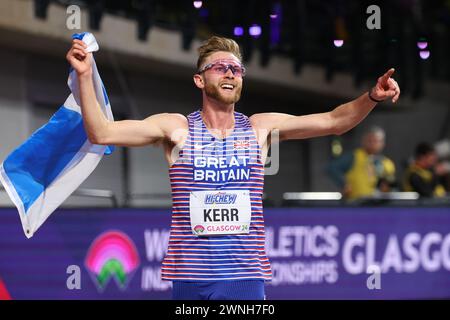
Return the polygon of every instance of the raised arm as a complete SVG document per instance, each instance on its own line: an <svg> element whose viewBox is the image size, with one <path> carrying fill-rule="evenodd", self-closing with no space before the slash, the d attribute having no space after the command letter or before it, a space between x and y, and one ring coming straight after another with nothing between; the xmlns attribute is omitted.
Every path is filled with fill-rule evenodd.
<svg viewBox="0 0 450 320"><path fill-rule="evenodd" d="M92 76L92 54L85 51L86 45L81 40L73 40L71 48L67 54L66 58L75 70L78 76L80 93L81 107L84 125L90 142L96 144L126 146L139 146L156 143L165 139L170 139L174 131L181 128L187 127L187 120L182 114L173 114L165 113L153 115L143 120L135 120L109 121L104 115L100 107L95 94Z"/></svg>
<svg viewBox="0 0 450 320"><path fill-rule="evenodd" d="M391 98L394 103L398 100L400 93L400 89L395 80L390 77L395 69L391 69L378 79L377 83L370 93L366 93L354 100L339 106L330 112L299 116L280 113L263 113L253 115L251 119L257 128L263 128L271 130L279 129L280 140L309 138L334 134L340 135L351 129L361 122L378 103L373 100L382 101Z"/></svg>

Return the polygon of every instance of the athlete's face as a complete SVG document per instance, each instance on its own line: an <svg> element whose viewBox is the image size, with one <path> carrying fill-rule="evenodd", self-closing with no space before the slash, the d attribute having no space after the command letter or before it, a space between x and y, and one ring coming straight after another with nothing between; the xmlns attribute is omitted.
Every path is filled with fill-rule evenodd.
<svg viewBox="0 0 450 320"><path fill-rule="evenodd" d="M239 101L241 94L243 80L240 68L241 64L238 58L231 53L227 52L215 52L215 53L206 58L200 70L206 66L213 66L204 71L199 75L194 75L194 80L197 86L204 91L207 97L217 101L222 104L230 105ZM226 68L231 65L237 68Z"/></svg>

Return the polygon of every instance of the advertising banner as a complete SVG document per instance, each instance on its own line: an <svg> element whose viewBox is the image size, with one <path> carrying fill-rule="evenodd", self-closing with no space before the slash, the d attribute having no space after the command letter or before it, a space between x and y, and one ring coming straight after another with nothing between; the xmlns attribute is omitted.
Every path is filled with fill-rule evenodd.
<svg viewBox="0 0 450 320"><path fill-rule="evenodd" d="M266 285L267 299L432 299L450 298L450 208L364 208L342 207L338 208L271 208L265 210L266 240L266 250L272 266L273 280ZM2 284L2 296L14 299L171 299L171 283L160 279L161 263L167 248L171 216L169 209L61 209L55 212L32 239L24 237L16 209L0 209L0 280Z"/></svg>

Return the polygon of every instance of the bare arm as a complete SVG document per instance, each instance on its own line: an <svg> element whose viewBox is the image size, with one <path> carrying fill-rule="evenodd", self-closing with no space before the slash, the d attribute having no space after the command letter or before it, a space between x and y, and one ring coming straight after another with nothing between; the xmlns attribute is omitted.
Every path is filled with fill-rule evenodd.
<svg viewBox="0 0 450 320"><path fill-rule="evenodd" d="M280 140L309 138L334 134L343 134L357 125L365 118L377 104L369 98L369 94L365 93L356 99L340 106L329 112L300 116L278 113L269 113L255 114L250 118L257 128L265 128L270 130L279 129ZM395 70L391 68L386 74L379 78L377 84L372 90L372 98L379 100L384 100L391 97L393 102L397 101L400 94L400 90L396 82L390 77Z"/></svg>
<svg viewBox="0 0 450 320"><path fill-rule="evenodd" d="M187 121L185 117L179 114L173 114L165 113L153 115L143 120L109 121L103 113L96 98L92 77L92 53L87 53L85 50L86 45L80 40L73 40L72 47L67 55L67 59L71 64L77 73L78 77L80 92L81 108L85 129L90 142L103 145L112 144L122 146L139 146L156 143L166 139L171 139L172 134L176 129L187 127Z"/></svg>

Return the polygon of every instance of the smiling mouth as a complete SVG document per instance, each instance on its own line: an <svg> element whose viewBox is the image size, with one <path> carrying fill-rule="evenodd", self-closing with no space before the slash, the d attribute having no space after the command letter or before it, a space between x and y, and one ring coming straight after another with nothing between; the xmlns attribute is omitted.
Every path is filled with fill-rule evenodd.
<svg viewBox="0 0 450 320"><path fill-rule="evenodd" d="M232 90L236 87L234 85L230 84L223 84L219 87L222 87L220 88L226 91L234 91Z"/></svg>

